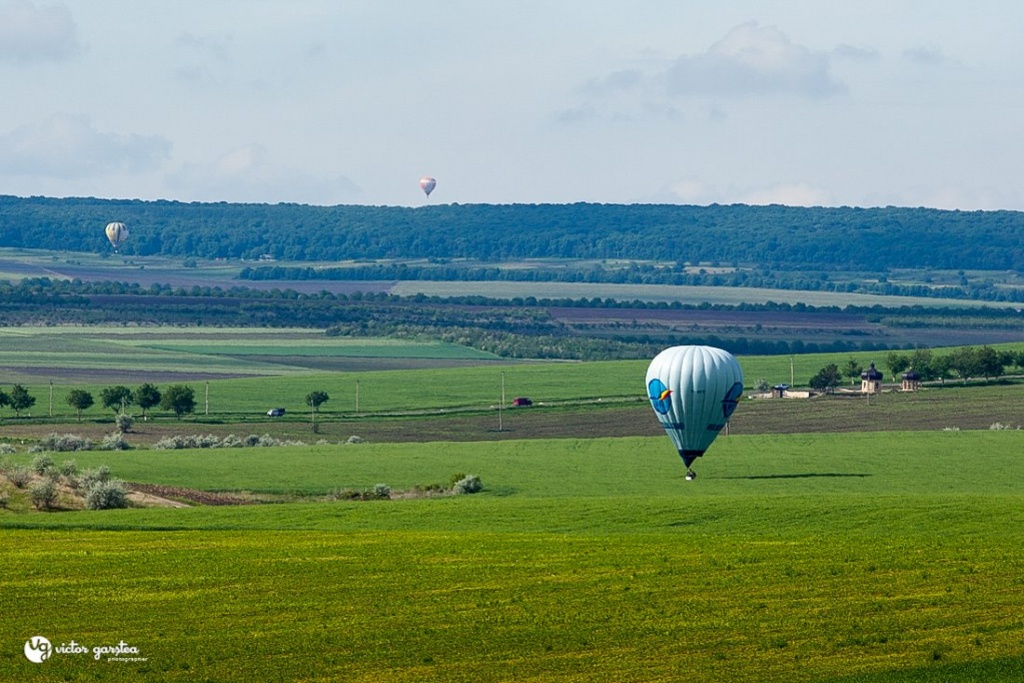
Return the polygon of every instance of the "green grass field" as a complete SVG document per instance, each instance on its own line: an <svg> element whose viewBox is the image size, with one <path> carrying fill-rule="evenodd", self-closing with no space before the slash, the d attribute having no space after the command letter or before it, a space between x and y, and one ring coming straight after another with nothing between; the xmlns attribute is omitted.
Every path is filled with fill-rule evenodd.
<svg viewBox="0 0 1024 683"><path fill-rule="evenodd" d="M669 443L663 438L530 440L495 443L372 444L237 450L73 454L80 467L105 462L124 478L214 489L321 494L335 487L408 486L446 481L453 472L476 472L486 485L484 493L450 498L0 515L4 562L0 585L6 610L0 628L0 680L330 681L820 681L885 683L899 681L1019 681L1024 674L1024 475L1024 435L1016 431L731 436L721 438L698 464L699 480L688 483ZM35 666L20 651L32 635L95 646L127 642L146 662L96 661L89 655L58 654Z"/></svg>
<svg viewBox="0 0 1024 683"><path fill-rule="evenodd" d="M303 408L306 393L321 388L338 397L324 406L324 411L355 411L355 385L359 381L361 410L382 411L486 405L500 401L503 374L507 396L526 395L546 401L620 397L639 393L648 361L513 363L467 347L427 341L327 337L320 331L301 329L66 327L0 328L2 384L23 383L37 399L36 415L44 402L49 413L50 379L54 385L54 415L75 415L63 400L70 388L86 388L97 398L102 388L120 383L135 387L146 380L156 384L188 383L205 393L205 381L210 381L213 413L264 413L268 402L294 410ZM864 366L873 361L884 371L885 353L858 352L785 356L746 356L740 358L748 388L759 379L804 386L815 373L830 362L842 366L852 357ZM479 362L479 366L432 368L392 371L319 371L315 360L338 358L364 359L397 358ZM83 414L87 417L105 415L107 411L98 404ZM1001 349L1022 350L1024 343L996 345ZM49 374L45 383L37 378Z"/></svg>
<svg viewBox="0 0 1024 683"><path fill-rule="evenodd" d="M11 509L0 510L1 681L72 681L735 681L870 683L1023 680L1024 674L1024 437L1020 430L940 431L944 427L1020 424L1020 384L953 388L864 400L745 402L735 417L736 434L721 438L697 465L699 480L684 482L684 468L665 437L562 438L341 445L186 451L85 452L53 455L87 468L105 463L126 480L213 491L245 491L297 501L265 505L29 513L21 493L3 484ZM15 420L5 407L0 434L7 441L19 429L77 431L64 397L73 385L99 394L119 367L132 369L123 384L172 382L162 372L209 375L211 414L203 416L205 381L193 380L199 414L180 423L164 415L137 430L204 434L208 426L244 434L272 425L313 442L302 398L311 390L327 390L327 430L374 421L413 431L426 419L443 433L464 431L461 415L477 412L489 420L501 396L531 395L538 407L505 417L513 435L530 432L526 419L571 422L587 414L653 421L642 399L646 361L496 365L392 371L328 372L309 367L309 358L425 356L456 360L466 351L442 345L329 338L302 330L191 330L112 328L16 328L0 330L6 386L20 369L47 367L81 373L72 380L55 377L54 419L46 418L49 384L26 383L38 400L31 419ZM844 363L850 354L741 358L748 386L758 378L801 384L828 362ZM60 652L38 666L21 654L28 637L95 647L127 642L144 661L112 661ZM397 498L398 492L448 481L456 471L480 475L486 490L474 496ZM389 484L395 500L327 503L323 497L338 489L364 489ZM112 413L98 406L86 411L84 426L109 433ZM927 422L932 431L840 432L861 425L887 429ZM289 408L286 418L270 421L263 413L277 404ZM20 443L17 463L32 459ZM885 359L857 353L860 363Z"/></svg>

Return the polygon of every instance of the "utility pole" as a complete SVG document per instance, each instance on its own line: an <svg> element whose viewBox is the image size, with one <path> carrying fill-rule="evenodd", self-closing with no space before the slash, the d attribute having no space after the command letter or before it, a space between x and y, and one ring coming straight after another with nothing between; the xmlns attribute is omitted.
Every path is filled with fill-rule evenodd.
<svg viewBox="0 0 1024 683"><path fill-rule="evenodd" d="M499 432L503 431L503 424L502 419L503 415L503 411L505 400L505 375L503 371L501 373L501 394L498 412L499 418Z"/></svg>

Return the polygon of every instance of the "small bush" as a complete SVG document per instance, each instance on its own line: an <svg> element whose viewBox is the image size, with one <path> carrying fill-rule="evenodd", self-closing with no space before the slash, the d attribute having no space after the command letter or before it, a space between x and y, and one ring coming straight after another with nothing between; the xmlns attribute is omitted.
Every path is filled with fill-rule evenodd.
<svg viewBox="0 0 1024 683"><path fill-rule="evenodd" d="M32 503L38 509L49 509L53 507L57 501L58 493L56 485L52 479L44 479L32 484L29 490Z"/></svg>
<svg viewBox="0 0 1024 683"><path fill-rule="evenodd" d="M362 501L390 499L391 490L389 486L385 484L378 484L371 490L335 489L327 495L328 500L335 501Z"/></svg>
<svg viewBox="0 0 1024 683"><path fill-rule="evenodd" d="M64 460L58 468L61 475L70 479L78 473L78 468L75 460Z"/></svg>
<svg viewBox="0 0 1024 683"><path fill-rule="evenodd" d="M117 415L115 420L118 431L122 434L131 432L133 422L133 418L129 415L121 413Z"/></svg>
<svg viewBox="0 0 1024 683"><path fill-rule="evenodd" d="M104 464L94 469L84 470L79 478L79 485L88 491L97 483L104 483L110 481L111 477L111 471L109 467Z"/></svg>
<svg viewBox="0 0 1024 683"><path fill-rule="evenodd" d="M0 443L0 455L8 455L16 453L16 449L12 444L6 443Z"/></svg>
<svg viewBox="0 0 1024 683"><path fill-rule="evenodd" d="M13 466L5 473L8 479L16 488L23 488L33 479L33 472L29 468L20 466Z"/></svg>
<svg viewBox="0 0 1024 683"><path fill-rule="evenodd" d="M129 450L132 447L123 439L123 434L119 432L116 432L105 437L99 446L100 450L115 451Z"/></svg>
<svg viewBox="0 0 1024 683"><path fill-rule="evenodd" d="M39 442L33 451L67 452L91 450L93 445L89 439L71 434L60 435L52 433Z"/></svg>
<svg viewBox="0 0 1024 683"><path fill-rule="evenodd" d="M170 437L166 437L153 444L152 448L159 450L173 450L183 448L185 447L181 444L180 437L174 436Z"/></svg>
<svg viewBox="0 0 1024 683"><path fill-rule="evenodd" d="M40 454L35 456L32 460L30 467L36 473L41 475L45 474L48 470L52 470L56 467L52 458L48 455L44 454Z"/></svg>
<svg viewBox="0 0 1024 683"><path fill-rule="evenodd" d="M362 438L356 435L352 435L347 439L346 444L360 444L364 442Z"/></svg>
<svg viewBox="0 0 1024 683"><path fill-rule="evenodd" d="M483 485L479 477L475 475L468 475L463 478L454 484L452 488L452 493L456 495L477 493L483 489Z"/></svg>
<svg viewBox="0 0 1024 683"><path fill-rule="evenodd" d="M124 484L118 480L94 482L88 489L85 501L87 508L91 510L100 510L120 508L126 508L128 504L128 493Z"/></svg>

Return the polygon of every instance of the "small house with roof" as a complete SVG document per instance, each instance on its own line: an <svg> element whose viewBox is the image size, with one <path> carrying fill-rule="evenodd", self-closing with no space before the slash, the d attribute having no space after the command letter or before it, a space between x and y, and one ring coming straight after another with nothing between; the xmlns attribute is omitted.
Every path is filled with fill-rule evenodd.
<svg viewBox="0 0 1024 683"><path fill-rule="evenodd" d="M882 385L883 373L876 369L876 365L872 362L867 370L861 372L861 392L868 394L879 394L882 390Z"/></svg>
<svg viewBox="0 0 1024 683"><path fill-rule="evenodd" d="M911 368L908 371L902 374L901 390L907 392L917 391L919 389L920 381L920 375Z"/></svg>

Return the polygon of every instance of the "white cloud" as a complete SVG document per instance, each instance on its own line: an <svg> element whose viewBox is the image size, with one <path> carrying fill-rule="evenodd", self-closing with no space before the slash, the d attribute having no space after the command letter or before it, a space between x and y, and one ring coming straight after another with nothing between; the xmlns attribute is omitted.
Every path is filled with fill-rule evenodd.
<svg viewBox="0 0 1024 683"><path fill-rule="evenodd" d="M743 189L732 186L725 190L696 177L690 177L677 181L657 194L651 201L703 205L718 203L728 204L737 203L752 205L766 205L777 204L789 206L827 206L834 205L834 199L828 191L803 183L792 183Z"/></svg>
<svg viewBox="0 0 1024 683"><path fill-rule="evenodd" d="M824 98L845 91L845 86L830 74L831 58L872 62L878 56L874 51L841 45L830 53L813 51L794 43L776 27L762 27L753 21L735 27L703 53L681 56L670 62L649 59L643 66L612 71L607 75L591 78L576 90L587 101L556 113L555 118L562 123L633 121L659 121L678 122L687 117L674 105L682 98L711 95L726 97L776 95L793 95L804 98ZM708 120L725 121L724 109L714 104L705 116Z"/></svg>
<svg viewBox="0 0 1024 683"><path fill-rule="evenodd" d="M76 27L70 12L66 7L57 5L35 5L27 0L11 0L0 5L0 61L24 63L59 61L75 56L80 50Z"/></svg>
<svg viewBox="0 0 1024 683"><path fill-rule="evenodd" d="M637 69L629 69L616 71L604 77L591 79L580 89L585 93L598 95L607 93L633 89L640 85L645 76Z"/></svg>
<svg viewBox="0 0 1024 683"><path fill-rule="evenodd" d="M300 169L291 168L274 162L266 147L258 144L249 144L232 149L208 164L187 164L169 178L169 184L176 189L183 199L205 201L263 202L289 202L327 205L356 201L362 196L361 190L349 179L343 176L327 177L316 176Z"/></svg>
<svg viewBox="0 0 1024 683"><path fill-rule="evenodd" d="M705 182L696 178L688 178L677 182L670 187L669 191L674 200L680 202L688 204L705 204L714 202L716 193L714 189Z"/></svg>
<svg viewBox="0 0 1024 683"><path fill-rule="evenodd" d="M89 117L84 115L55 114L33 125L22 126L0 136L0 173L8 175L34 175L63 178L71 178L122 171L135 171L156 167L169 154L170 143L160 136L124 135L101 132L92 127Z"/></svg>
<svg viewBox="0 0 1024 683"><path fill-rule="evenodd" d="M774 27L762 27L753 21L737 26L705 53L680 57L667 72L669 92L674 95L749 95L784 94L811 97L827 97L843 91L845 87L830 75L828 55L793 43L786 35Z"/></svg>
<svg viewBox="0 0 1024 683"><path fill-rule="evenodd" d="M903 58L908 61L916 64L927 65L939 65L950 61L938 46L920 46L904 50L903 54Z"/></svg>
<svg viewBox="0 0 1024 683"><path fill-rule="evenodd" d="M776 185L751 191L739 200L741 203L755 205L767 205L774 204L809 207L814 206L828 206L834 204L829 192L802 183Z"/></svg>
<svg viewBox="0 0 1024 683"><path fill-rule="evenodd" d="M189 52L209 56L219 61L229 61L231 48L234 38L229 34L225 34L213 36L198 36L189 32L181 32L175 40L175 45Z"/></svg>
<svg viewBox="0 0 1024 683"><path fill-rule="evenodd" d="M834 57L859 62L874 62L879 61L881 57L877 50L869 48L863 48L843 43L839 45L830 52Z"/></svg>

